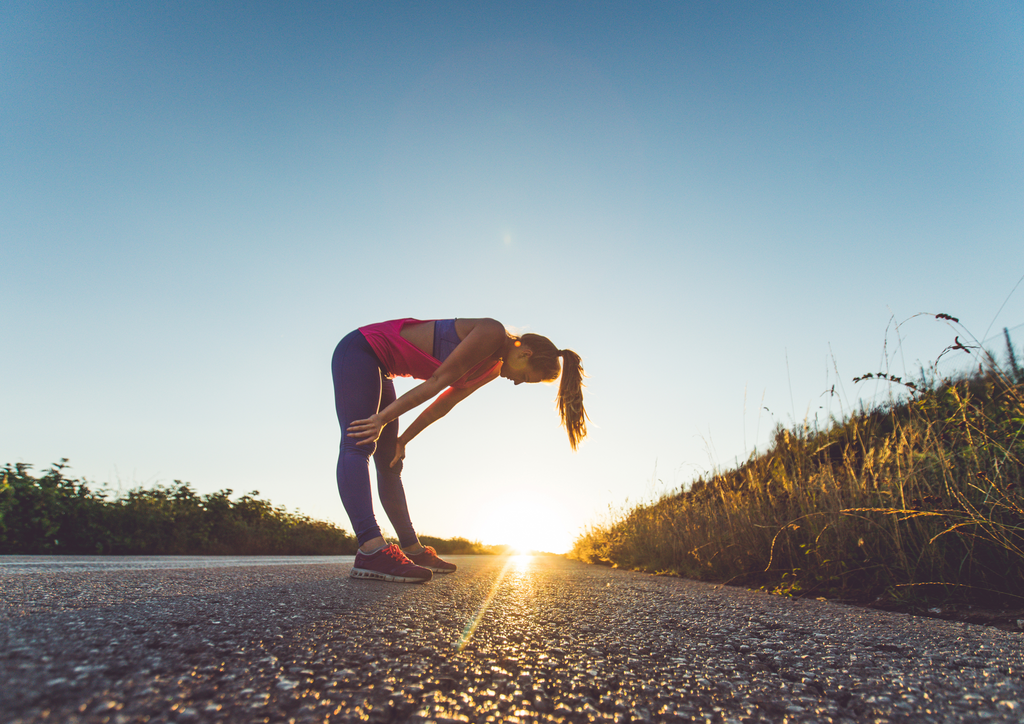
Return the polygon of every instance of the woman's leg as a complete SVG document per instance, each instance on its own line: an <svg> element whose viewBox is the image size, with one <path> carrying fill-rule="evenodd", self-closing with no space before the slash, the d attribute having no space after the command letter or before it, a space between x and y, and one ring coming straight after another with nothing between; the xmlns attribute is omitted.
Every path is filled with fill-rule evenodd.
<svg viewBox="0 0 1024 724"><path fill-rule="evenodd" d="M357 330L346 336L337 346L332 359L332 370L335 392L336 410L342 434L337 470L337 482L340 495L360 545L382 535L374 516L369 471L369 457L373 454L375 445L356 445L356 441L346 435L347 426L355 420L368 418L379 411L383 378L379 361L362 334Z"/></svg>
<svg viewBox="0 0 1024 724"><path fill-rule="evenodd" d="M402 547L408 547L418 542L418 538L412 525L401 478L402 461L398 461L393 468L388 466L394 458L399 430L398 419L384 427L378 440L374 460L377 476L378 492L381 503L398 537ZM384 409L397 398L393 382L389 379L384 379L379 408Z"/></svg>

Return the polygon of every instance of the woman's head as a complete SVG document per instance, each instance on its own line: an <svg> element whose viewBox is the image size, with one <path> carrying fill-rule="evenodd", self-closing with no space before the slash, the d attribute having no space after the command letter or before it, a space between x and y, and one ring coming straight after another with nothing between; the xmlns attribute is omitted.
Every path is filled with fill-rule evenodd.
<svg viewBox="0 0 1024 724"><path fill-rule="evenodd" d="M562 424L568 434L571 447L576 450L580 441L586 436L586 428L587 416L584 408L582 391L584 374L580 357L574 352L568 349L560 350L546 337L531 333L527 333L513 340L518 344L513 350L510 356L515 356L516 352L521 352L528 362L528 368L520 381L552 381L561 377L557 398L557 406ZM509 375L509 379L516 379Z"/></svg>

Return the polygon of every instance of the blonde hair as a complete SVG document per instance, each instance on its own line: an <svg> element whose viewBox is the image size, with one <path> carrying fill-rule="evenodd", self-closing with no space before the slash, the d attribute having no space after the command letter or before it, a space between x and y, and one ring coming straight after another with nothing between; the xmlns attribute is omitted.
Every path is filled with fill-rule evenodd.
<svg viewBox="0 0 1024 724"><path fill-rule="evenodd" d="M566 429L571 447L575 451L587 434L586 425L588 418L584 407L582 390L584 373L579 355L568 349L560 350L546 337L531 333L527 333L517 338L532 351L530 366L541 373L544 381L552 381L561 376L556 402L562 425Z"/></svg>

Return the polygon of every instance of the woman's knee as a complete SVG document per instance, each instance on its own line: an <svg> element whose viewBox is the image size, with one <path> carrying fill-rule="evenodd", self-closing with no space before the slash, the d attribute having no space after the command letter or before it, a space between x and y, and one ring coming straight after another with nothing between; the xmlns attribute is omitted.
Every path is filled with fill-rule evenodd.
<svg viewBox="0 0 1024 724"><path fill-rule="evenodd" d="M375 467L379 477L388 475L392 475L396 477L400 477L403 469L404 460L398 460L392 467L391 462L394 458L393 452L391 455L374 454L374 459Z"/></svg>

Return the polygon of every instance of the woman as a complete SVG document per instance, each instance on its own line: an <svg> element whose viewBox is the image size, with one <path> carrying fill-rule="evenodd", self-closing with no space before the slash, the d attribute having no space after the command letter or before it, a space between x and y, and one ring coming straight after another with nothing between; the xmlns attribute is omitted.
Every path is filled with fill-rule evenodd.
<svg viewBox="0 0 1024 724"><path fill-rule="evenodd" d="M562 374L556 403L573 450L586 435L586 417L582 396L583 372L579 356L570 350L559 350L546 338L537 334L510 335L500 323L489 318L421 321L407 318L364 326L346 336L336 347L332 361L337 414L343 434L337 469L338 489L360 545L351 576L403 582L426 582L435 573L453 572L457 567L439 558L431 546L421 546L410 519L400 474L407 445L412 439L476 390L500 376L519 384L556 380ZM369 472L369 459L372 454L376 468L380 500L402 546L387 544L374 517ZM399 436L397 419L403 414L437 397ZM396 399L393 376L408 376L424 381Z"/></svg>

